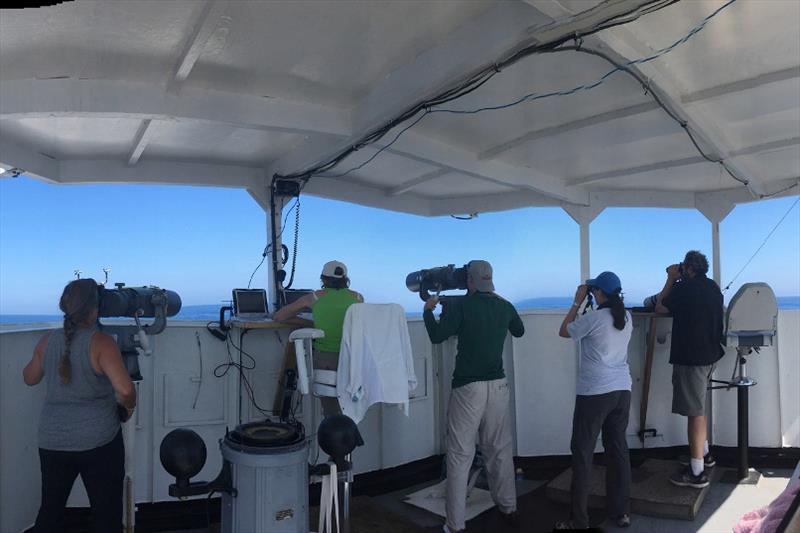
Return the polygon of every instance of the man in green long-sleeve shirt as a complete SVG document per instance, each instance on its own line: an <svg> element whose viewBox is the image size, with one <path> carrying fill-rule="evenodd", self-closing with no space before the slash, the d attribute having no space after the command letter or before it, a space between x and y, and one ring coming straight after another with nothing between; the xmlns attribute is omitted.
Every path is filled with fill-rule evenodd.
<svg viewBox="0 0 800 533"><path fill-rule="evenodd" d="M487 261L476 260L469 263L467 281L468 295L449 305L438 323L432 313L439 300L432 297L425 303L423 317L430 341L437 345L453 335L458 335L457 353L447 417L447 452L446 523L444 529L445 533L455 533L465 529L465 512L468 475L474 457L476 441L485 457L492 496L504 518L513 523L516 517L516 496L509 410L509 391L503 368L502 355L507 332L518 338L524 334L524 327L518 313L510 303L494 293L491 265Z"/></svg>

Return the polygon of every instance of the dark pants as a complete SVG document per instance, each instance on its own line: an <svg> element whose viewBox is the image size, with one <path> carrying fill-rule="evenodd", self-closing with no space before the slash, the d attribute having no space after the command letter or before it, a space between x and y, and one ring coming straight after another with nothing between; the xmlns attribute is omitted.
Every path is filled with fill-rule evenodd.
<svg viewBox="0 0 800 533"><path fill-rule="evenodd" d="M41 505L34 529L35 533L53 533L61 531L65 506L76 478L80 474L86 489L91 507L92 531L98 533L109 533L122 531L124 462L124 448L121 429L112 441L100 447L85 451L76 452L39 449L42 482Z"/></svg>
<svg viewBox="0 0 800 533"><path fill-rule="evenodd" d="M580 528L588 527L587 505L594 449L599 434L602 429L602 438L606 459L606 504L609 515L614 516L629 513L630 484L631 480L630 461L626 439L631 393L625 389L598 395L584 396L580 395L576 396L571 444L573 473L571 489L572 511L571 518L575 527Z"/></svg>

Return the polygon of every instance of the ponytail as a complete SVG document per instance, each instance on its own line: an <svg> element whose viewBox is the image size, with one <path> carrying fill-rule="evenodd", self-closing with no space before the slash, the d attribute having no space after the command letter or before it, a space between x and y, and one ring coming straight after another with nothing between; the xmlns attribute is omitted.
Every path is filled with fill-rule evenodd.
<svg viewBox="0 0 800 533"><path fill-rule="evenodd" d="M623 330L625 326L627 319L626 313L622 297L619 292L616 292L611 295L607 295L608 299L607 304L610 309L612 315L614 327L618 330Z"/></svg>
<svg viewBox="0 0 800 533"><path fill-rule="evenodd" d="M65 340L65 349L59 362L58 371L62 384L69 384L71 377L71 365L70 356L72 339L76 330L76 326L69 315L65 315L63 325Z"/></svg>
<svg viewBox="0 0 800 533"><path fill-rule="evenodd" d="M64 314L63 328L65 343L65 348L59 361L58 372L62 384L69 384L71 377L71 344L75 334L80 327L85 327L91 319L92 312L96 312L99 304L98 293L98 287L95 281L90 278L73 280L65 287L58 305Z"/></svg>

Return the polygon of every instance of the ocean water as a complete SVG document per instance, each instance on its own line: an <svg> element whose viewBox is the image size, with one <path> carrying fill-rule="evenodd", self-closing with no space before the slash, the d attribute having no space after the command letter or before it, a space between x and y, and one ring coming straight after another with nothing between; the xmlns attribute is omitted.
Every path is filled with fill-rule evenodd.
<svg viewBox="0 0 800 533"><path fill-rule="evenodd" d="M169 320L202 321L215 321L219 319L220 305L189 305L183 307L179 313ZM515 302L516 309L566 309L570 307L573 301L573 297L542 297L525 299ZM0 324L29 324L53 322L59 322L63 319L61 315L39 314L0 314ZM800 296L784 296L777 297L779 309L800 309ZM420 311L411 311L406 314L410 317L422 316ZM638 306L638 301L633 303Z"/></svg>

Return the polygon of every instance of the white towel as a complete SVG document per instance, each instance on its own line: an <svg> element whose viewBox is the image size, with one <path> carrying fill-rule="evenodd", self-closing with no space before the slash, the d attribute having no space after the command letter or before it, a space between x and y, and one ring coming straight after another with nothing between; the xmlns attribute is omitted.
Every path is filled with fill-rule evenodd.
<svg viewBox="0 0 800 533"><path fill-rule="evenodd" d="M358 423L363 419L369 406L379 402L402 405L407 416L409 392L416 388L417 380L414 369L409 333L403 308L396 304L354 304L349 307L344 320L342 341L337 373L337 391L342 412Z"/></svg>

